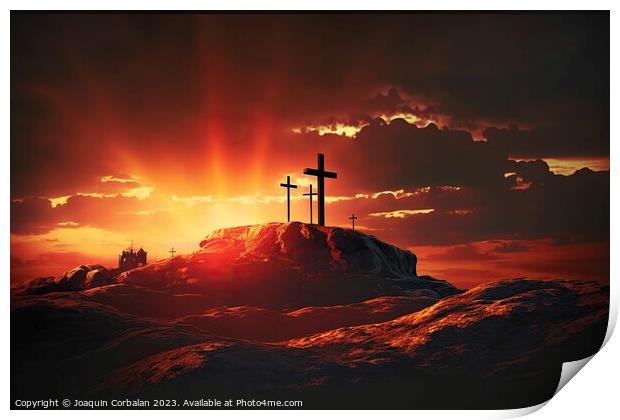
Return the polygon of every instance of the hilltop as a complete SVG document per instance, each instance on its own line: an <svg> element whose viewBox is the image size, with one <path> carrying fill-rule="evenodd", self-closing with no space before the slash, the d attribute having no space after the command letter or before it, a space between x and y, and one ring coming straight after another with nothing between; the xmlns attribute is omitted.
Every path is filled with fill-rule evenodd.
<svg viewBox="0 0 620 420"><path fill-rule="evenodd" d="M215 305L257 305L276 309L352 303L385 296L425 296L439 299L461 291L446 281L416 275L417 258L412 252L390 245L362 232L333 227L323 227L296 222L266 224L220 229L208 234L199 244L199 249L191 255L182 255L156 262L115 275L99 265L83 265L55 278L41 278L27 284L20 293L38 293L87 290L98 286L121 284L177 293L193 293L208 294L208 299Z"/></svg>

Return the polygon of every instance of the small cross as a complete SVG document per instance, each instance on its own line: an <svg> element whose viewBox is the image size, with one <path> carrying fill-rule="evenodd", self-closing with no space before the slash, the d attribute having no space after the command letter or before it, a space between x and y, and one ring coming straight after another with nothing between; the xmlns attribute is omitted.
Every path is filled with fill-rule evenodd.
<svg viewBox="0 0 620 420"><path fill-rule="evenodd" d="M309 196L310 200L310 224L314 223L313 222L313 214L312 197L317 195L317 193L315 192L313 192L313 186L311 183L309 187L310 189L309 193L304 193L303 196Z"/></svg>
<svg viewBox="0 0 620 420"><path fill-rule="evenodd" d="M355 221L357 218L354 213L353 213L351 217L348 218L352 221L352 230L355 230Z"/></svg>
<svg viewBox="0 0 620 420"><path fill-rule="evenodd" d="M174 253L176 253L175 249L174 248L173 246L168 252L171 254L171 257L174 257Z"/></svg>
<svg viewBox="0 0 620 420"><path fill-rule="evenodd" d="M290 180L290 176L287 176L287 182L285 183L281 183L280 186L283 187L287 188L287 221L290 222L290 189L292 188L296 189L298 185L291 184Z"/></svg>

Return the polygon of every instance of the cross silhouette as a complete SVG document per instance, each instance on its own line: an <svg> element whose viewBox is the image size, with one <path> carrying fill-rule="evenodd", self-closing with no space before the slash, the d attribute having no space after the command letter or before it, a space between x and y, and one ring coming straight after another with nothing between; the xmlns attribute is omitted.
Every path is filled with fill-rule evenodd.
<svg viewBox="0 0 620 420"><path fill-rule="evenodd" d="M318 194L315 192L313 192L313 186L311 183L309 187L310 188L309 193L304 193L303 196L309 196L310 206L310 224L314 223L313 222L313 214L312 197Z"/></svg>
<svg viewBox="0 0 620 420"><path fill-rule="evenodd" d="M354 213L353 213L351 217L348 218L352 221L352 230L355 230L355 221L357 218Z"/></svg>
<svg viewBox="0 0 620 420"><path fill-rule="evenodd" d="M174 257L174 253L176 253L176 252L173 246L168 252L171 254L171 258Z"/></svg>
<svg viewBox="0 0 620 420"><path fill-rule="evenodd" d="M290 222L290 189L292 188L296 189L298 185L291 184L290 180L290 176L287 176L287 182L285 183L281 183L280 185L281 187L285 187L287 190L287 221Z"/></svg>
<svg viewBox="0 0 620 420"><path fill-rule="evenodd" d="M304 174L318 177L317 178L318 188L318 224L321 226L325 226L325 202L324 179L329 178L336 179L338 175L334 172L325 171L324 166L324 154L319 153L317 157L317 168L308 168L304 169Z"/></svg>

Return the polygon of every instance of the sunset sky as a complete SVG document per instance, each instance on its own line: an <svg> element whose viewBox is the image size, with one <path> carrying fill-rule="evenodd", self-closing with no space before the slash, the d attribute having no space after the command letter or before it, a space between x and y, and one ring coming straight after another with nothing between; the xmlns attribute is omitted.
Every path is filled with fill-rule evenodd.
<svg viewBox="0 0 620 420"><path fill-rule="evenodd" d="M347 227L352 211L359 217L355 228L417 253L419 274L430 274L466 288L482 282L515 277L609 279L609 14L469 14L313 15L55 14L11 14L11 282L60 273L82 263L116 265L118 253L132 242L147 249L150 260L165 258L172 245L182 254L195 251L201 238L215 228L286 220L286 190L278 186L288 175L300 187L292 192L292 220L309 221L308 200L302 195L315 180L303 175L303 168L316 165L316 153L325 153L326 169L337 172L338 180L327 180L326 224Z"/></svg>

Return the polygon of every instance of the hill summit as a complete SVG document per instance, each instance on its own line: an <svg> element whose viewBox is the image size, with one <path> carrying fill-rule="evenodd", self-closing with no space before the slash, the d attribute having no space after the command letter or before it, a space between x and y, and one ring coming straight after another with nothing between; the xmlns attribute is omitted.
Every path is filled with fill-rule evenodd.
<svg viewBox="0 0 620 420"><path fill-rule="evenodd" d="M233 252L238 258L248 260L287 260L300 266L314 271L328 269L405 278L417 277L416 269L417 259L413 253L385 243L372 236L356 231L334 227L325 227L297 222L274 223L219 229L211 233L199 244L204 252Z"/></svg>
<svg viewBox="0 0 620 420"><path fill-rule="evenodd" d="M85 290L108 284L118 284L145 287L170 293L199 293L208 296L209 300L222 305L257 305L270 308L290 308L353 303L384 296L424 296L438 299L460 293L458 289L446 281L434 279L428 276L418 276L416 269L417 257L410 251L401 249L362 232L336 227L324 227L297 222L264 224L218 229L207 235L199 244L199 249L190 255L179 255L114 275L95 265L84 265L55 278L50 277L34 280L26 288L27 292L44 293L52 291ZM87 282L90 268L98 270L96 282Z"/></svg>
<svg viewBox="0 0 620 420"><path fill-rule="evenodd" d="M416 256L412 253L381 241L374 237L360 232L334 227L323 227L296 222L274 223L219 229L209 234L199 243L200 249L191 255L182 255L122 273L117 278L116 282L153 287L208 291L211 296L221 296L224 304L255 305L296 308L312 305L328 305L357 302L382 296L405 296L422 293L438 298L449 296L461 291L447 282L416 274Z"/></svg>

